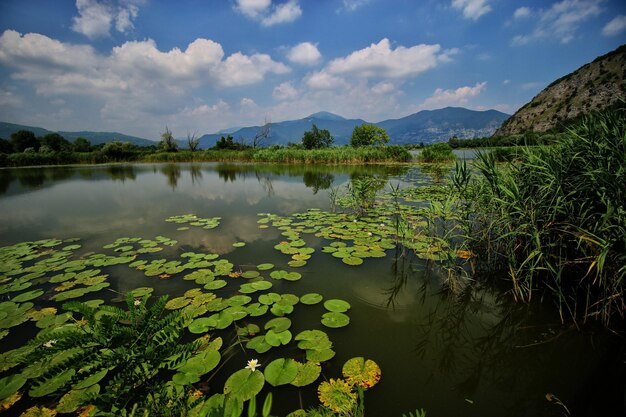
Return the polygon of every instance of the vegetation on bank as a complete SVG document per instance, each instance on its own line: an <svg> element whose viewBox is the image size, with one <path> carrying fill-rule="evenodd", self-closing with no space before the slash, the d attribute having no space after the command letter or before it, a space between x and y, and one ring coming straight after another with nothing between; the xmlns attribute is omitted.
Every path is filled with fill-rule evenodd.
<svg viewBox="0 0 626 417"><path fill-rule="evenodd" d="M606 324L616 315L623 318L626 307L624 278L626 274L626 133L626 113L623 109L585 116L579 124L570 128L553 147L519 147L514 163L497 165L492 153L480 154L474 165L481 175L473 177L464 164L458 164L453 182L462 202L457 209L461 217L466 247L474 255L475 269L482 270L502 269L508 272L516 299L529 303L539 292L547 292L554 296L562 315L578 319L597 318Z"/></svg>

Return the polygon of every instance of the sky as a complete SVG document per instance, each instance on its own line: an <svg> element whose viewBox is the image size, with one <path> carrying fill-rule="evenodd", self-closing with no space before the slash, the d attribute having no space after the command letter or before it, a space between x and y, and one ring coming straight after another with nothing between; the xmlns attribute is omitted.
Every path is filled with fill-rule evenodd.
<svg viewBox="0 0 626 417"><path fill-rule="evenodd" d="M626 1L622 0L418 0L0 0L0 121L68 131L114 131L156 140L167 125L177 138L194 132L200 135L230 128L303 118L318 111L329 111L347 118L361 118L371 122L401 117L423 110L457 106L478 110L495 109L511 114L555 80L626 42Z"/></svg>

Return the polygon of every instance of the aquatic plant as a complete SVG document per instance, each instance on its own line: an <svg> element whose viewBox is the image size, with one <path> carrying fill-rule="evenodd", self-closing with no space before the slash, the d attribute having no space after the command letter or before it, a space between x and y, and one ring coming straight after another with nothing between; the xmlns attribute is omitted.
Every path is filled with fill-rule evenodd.
<svg viewBox="0 0 626 417"><path fill-rule="evenodd" d="M455 155L453 154L452 149L447 143L436 143L431 145L424 148L419 155L419 159L424 162L450 161L455 159Z"/></svg>

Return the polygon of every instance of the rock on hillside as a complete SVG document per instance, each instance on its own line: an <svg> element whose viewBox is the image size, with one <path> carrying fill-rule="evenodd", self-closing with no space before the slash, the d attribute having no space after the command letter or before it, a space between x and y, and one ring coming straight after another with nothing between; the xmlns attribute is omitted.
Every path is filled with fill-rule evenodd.
<svg viewBox="0 0 626 417"><path fill-rule="evenodd" d="M623 100L626 96L626 44L613 51L600 57L569 74L553 82L513 115L495 132L494 136L503 136L522 133L529 131L542 132L557 128L564 122L589 112L601 110L614 104L619 100Z"/></svg>

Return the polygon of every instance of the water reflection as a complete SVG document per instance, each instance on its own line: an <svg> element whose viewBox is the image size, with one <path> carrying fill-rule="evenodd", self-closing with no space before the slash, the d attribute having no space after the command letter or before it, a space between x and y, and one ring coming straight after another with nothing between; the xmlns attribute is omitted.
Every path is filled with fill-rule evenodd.
<svg viewBox="0 0 626 417"><path fill-rule="evenodd" d="M167 184L174 190L178 187L178 182L181 177L181 167L179 164L175 164L171 163L173 164L168 164L161 166L160 171L162 174L166 176L167 180Z"/></svg>
<svg viewBox="0 0 626 417"><path fill-rule="evenodd" d="M320 190L325 190L331 187L335 179L334 175L329 173L323 173L312 171L308 171L303 174L303 182L306 187L312 189L315 195Z"/></svg>
<svg viewBox="0 0 626 417"><path fill-rule="evenodd" d="M123 182L129 180L136 181L136 175L134 166L130 165L113 165L107 167L106 170L112 180L115 180ZM82 177L91 178L88 176L90 172L93 173L93 170L82 170Z"/></svg>

